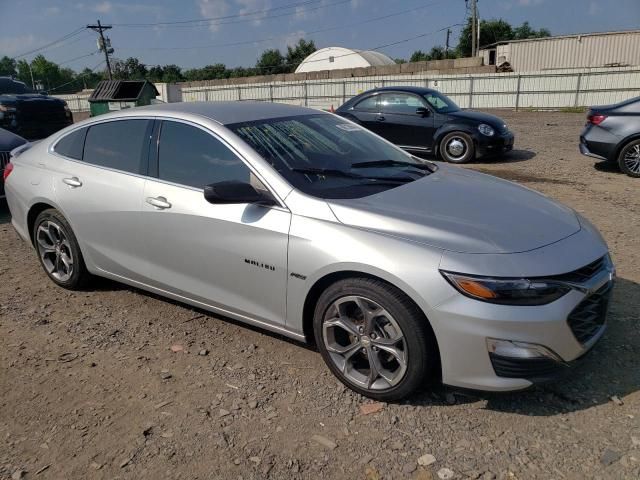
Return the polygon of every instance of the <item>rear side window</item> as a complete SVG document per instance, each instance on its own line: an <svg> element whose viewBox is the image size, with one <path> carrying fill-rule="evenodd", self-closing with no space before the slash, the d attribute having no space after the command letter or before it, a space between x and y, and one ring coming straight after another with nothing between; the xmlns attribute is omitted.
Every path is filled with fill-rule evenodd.
<svg viewBox="0 0 640 480"><path fill-rule="evenodd" d="M85 162L100 166L137 174L143 173L143 156L149 143L151 121L134 119L132 120L121 120L102 123L89 127L85 141L83 158Z"/></svg>
<svg viewBox="0 0 640 480"><path fill-rule="evenodd" d="M378 112L378 95L374 95L370 96L359 102L357 104L354 108L355 110L364 111L369 111Z"/></svg>
<svg viewBox="0 0 640 480"><path fill-rule="evenodd" d="M161 128L159 148L158 165L159 179L183 185L200 188L212 183L235 180L245 182L251 182L251 171L240 158L221 142L210 134L201 129L178 122L164 121Z"/></svg>
<svg viewBox="0 0 640 480"><path fill-rule="evenodd" d="M83 151L87 128L84 128L74 131L67 135L57 142L54 148L55 152L63 156L78 160L82 160L83 156Z"/></svg>

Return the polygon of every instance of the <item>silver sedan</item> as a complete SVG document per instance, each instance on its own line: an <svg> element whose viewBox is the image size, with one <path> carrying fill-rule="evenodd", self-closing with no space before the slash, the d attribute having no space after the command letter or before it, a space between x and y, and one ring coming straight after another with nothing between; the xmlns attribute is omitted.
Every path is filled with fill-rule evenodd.
<svg viewBox="0 0 640 480"><path fill-rule="evenodd" d="M330 370L351 389L383 401L403 398L437 378L451 386L500 391L521 389L564 372L602 337L614 272L607 246L597 230L576 212L533 191L499 179L453 166L420 160L357 125L332 114L294 106L251 102L183 103L130 109L80 122L39 143L15 152L5 172L7 196L14 228L36 251L45 272L59 287L83 289L94 275L106 277L303 341L315 342Z"/></svg>

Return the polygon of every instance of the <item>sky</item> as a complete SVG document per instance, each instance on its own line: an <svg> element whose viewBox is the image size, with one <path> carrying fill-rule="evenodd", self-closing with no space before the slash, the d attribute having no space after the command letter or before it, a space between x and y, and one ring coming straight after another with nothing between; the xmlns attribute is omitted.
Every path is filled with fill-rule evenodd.
<svg viewBox="0 0 640 480"><path fill-rule="evenodd" d="M394 58L408 59L416 49L429 50L432 46L445 44L446 27L451 27L454 47L467 11L465 0L127 0L0 0L0 55L30 59L40 52L51 60L75 70L98 65L103 58L96 45L97 34L82 27L99 20L114 27L106 33L111 39L115 58L137 57L146 65L175 64L187 69L222 62L229 67L254 65L261 51L270 48L286 49L300 38L313 39L317 47L338 46L361 49L376 49ZM555 35L601 31L640 29L640 0L477 0L480 18L502 18L515 25L528 21L535 28L546 27ZM69 35L68 39L39 52L27 53Z"/></svg>

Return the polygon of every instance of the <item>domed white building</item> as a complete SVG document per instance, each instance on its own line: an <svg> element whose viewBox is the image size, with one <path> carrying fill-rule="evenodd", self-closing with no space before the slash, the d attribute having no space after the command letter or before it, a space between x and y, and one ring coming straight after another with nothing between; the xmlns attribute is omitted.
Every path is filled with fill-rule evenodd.
<svg viewBox="0 0 640 480"><path fill-rule="evenodd" d="M297 68L295 73L299 73L326 70L345 69L362 67L392 65L395 64L394 60L382 53L375 51L364 51L351 49L340 47L328 47L316 51L307 57Z"/></svg>

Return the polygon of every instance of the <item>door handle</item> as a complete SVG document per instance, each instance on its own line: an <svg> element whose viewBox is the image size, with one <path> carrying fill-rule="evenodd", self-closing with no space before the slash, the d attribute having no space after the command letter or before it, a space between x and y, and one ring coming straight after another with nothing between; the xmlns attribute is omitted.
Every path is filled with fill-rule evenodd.
<svg viewBox="0 0 640 480"><path fill-rule="evenodd" d="M160 196L158 197L148 197L146 198L146 202L151 205L158 209L162 210L171 208L171 203L169 203L165 197Z"/></svg>
<svg viewBox="0 0 640 480"><path fill-rule="evenodd" d="M376 120L379 121L385 121L385 117L381 115L377 117Z"/></svg>
<svg viewBox="0 0 640 480"><path fill-rule="evenodd" d="M73 188L81 187L82 186L82 182L76 177L73 177L69 178L63 178L63 183Z"/></svg>

